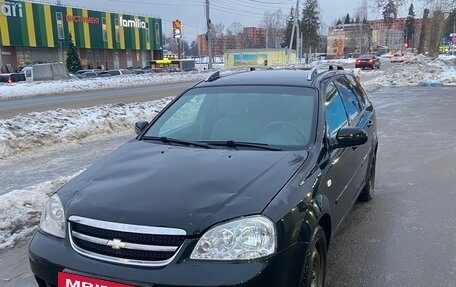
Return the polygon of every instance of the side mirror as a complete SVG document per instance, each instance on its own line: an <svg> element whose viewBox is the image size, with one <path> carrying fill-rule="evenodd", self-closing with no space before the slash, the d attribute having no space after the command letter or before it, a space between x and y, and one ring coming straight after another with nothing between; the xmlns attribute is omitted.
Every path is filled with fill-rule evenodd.
<svg viewBox="0 0 456 287"><path fill-rule="evenodd" d="M337 134L336 139L337 143L333 144L332 147L334 148L338 148L351 147L361 145L367 142L368 138L368 136L366 132L361 128L355 127L344 127L339 130Z"/></svg>
<svg viewBox="0 0 456 287"><path fill-rule="evenodd" d="M148 121L139 121L135 123L135 133L138 135L142 133L142 132L149 123Z"/></svg>

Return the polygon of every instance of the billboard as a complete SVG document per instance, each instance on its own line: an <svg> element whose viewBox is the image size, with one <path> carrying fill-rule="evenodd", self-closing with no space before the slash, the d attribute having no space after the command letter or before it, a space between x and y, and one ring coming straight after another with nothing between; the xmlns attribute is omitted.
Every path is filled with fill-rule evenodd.
<svg viewBox="0 0 456 287"><path fill-rule="evenodd" d="M161 45L162 24L161 19L97 11L68 7L19 1L8 1L0 0L0 46L31 47L40 47L47 48L68 46L70 33L77 48L126 49L160 50Z"/></svg>
<svg viewBox="0 0 456 287"><path fill-rule="evenodd" d="M334 30L329 33L327 41L327 54L328 58L343 58L344 56L345 36L345 32L341 30L341 31Z"/></svg>

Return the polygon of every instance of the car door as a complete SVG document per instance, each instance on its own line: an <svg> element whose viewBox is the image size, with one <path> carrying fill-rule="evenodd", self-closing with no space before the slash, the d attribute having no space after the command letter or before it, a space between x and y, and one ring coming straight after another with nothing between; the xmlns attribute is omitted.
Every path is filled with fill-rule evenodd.
<svg viewBox="0 0 456 287"><path fill-rule="evenodd" d="M350 183L353 173L354 166L353 159L354 150L351 148L343 148L329 149L327 156L328 158L323 161L327 162L322 170L322 180L319 189L328 199L331 211L332 220L337 227L350 208L352 203L353 193L349 188ZM325 108L326 142L330 143L336 141L337 132L342 128L348 126L349 121L342 98L334 83L331 80L324 88L326 99Z"/></svg>
<svg viewBox="0 0 456 287"><path fill-rule="evenodd" d="M362 99L358 96L355 88L346 76L341 76L334 81L343 103L348 116L348 122L350 126L363 128L369 135L368 129L370 129L369 114L362 103ZM366 175L368 166L369 142L363 145L352 147L351 173L351 177L347 193L349 193L352 202L356 200L358 193L363 185Z"/></svg>

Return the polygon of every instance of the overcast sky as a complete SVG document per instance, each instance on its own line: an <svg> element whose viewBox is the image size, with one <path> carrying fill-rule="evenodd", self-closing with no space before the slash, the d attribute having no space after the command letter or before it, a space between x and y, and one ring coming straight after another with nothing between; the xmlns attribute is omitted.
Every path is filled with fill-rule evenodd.
<svg viewBox="0 0 456 287"><path fill-rule="evenodd" d="M142 16L153 16L163 19L163 32L167 35L171 35L172 25L172 21L176 19L180 20L182 24L183 38L188 41L194 40L197 34L205 33L205 0L60 0L61 4L67 6L76 6L95 10L119 12L126 14ZM296 0L210 0L210 16L212 23L223 23L227 27L234 22L239 22L244 26L259 26L266 11L273 12L280 8L288 15L292 5L296 5ZM340 18L347 14L353 15L356 8L360 6L361 0L319 0L323 30L327 32L327 26L332 25L336 18ZM34 2L45 2L56 4L58 0L43 0ZM381 14L374 15L370 13L368 18L381 18Z"/></svg>

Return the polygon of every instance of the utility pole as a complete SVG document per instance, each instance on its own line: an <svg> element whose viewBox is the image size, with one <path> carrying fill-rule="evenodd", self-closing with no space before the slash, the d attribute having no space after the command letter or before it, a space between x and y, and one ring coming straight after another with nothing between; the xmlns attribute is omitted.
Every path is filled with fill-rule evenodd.
<svg viewBox="0 0 456 287"><path fill-rule="evenodd" d="M212 70L213 59L212 58L212 45L211 26L212 26L209 14L209 0L206 0L206 12L207 30L207 38L208 56L209 57L208 68L210 70Z"/></svg>
<svg viewBox="0 0 456 287"><path fill-rule="evenodd" d="M291 53L294 37L295 29L297 29L296 38L297 43L296 47L297 61L298 63L299 55L299 34L300 36L299 29L298 21L299 13L299 0L297 0L295 16L291 34L290 41L287 58L287 64L289 64L289 58Z"/></svg>

